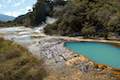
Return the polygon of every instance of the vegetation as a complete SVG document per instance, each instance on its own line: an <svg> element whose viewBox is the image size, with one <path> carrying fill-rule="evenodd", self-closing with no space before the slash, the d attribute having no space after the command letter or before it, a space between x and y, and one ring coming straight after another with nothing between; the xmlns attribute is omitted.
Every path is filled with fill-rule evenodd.
<svg viewBox="0 0 120 80"><path fill-rule="evenodd" d="M44 62L43 60L39 60L33 57L27 50L22 47L11 41L5 40L1 38L0 39L0 80L88 80L86 79L93 80L112 80L115 78L108 75L106 74L109 72L107 72L103 74L97 74L96 72L84 73L84 72L82 73L78 68L74 67L72 67L66 66L62 68L55 70L57 69L49 69L45 68L50 66L44 66Z"/></svg>
<svg viewBox="0 0 120 80"><path fill-rule="evenodd" d="M55 7L59 5L64 5L65 3L65 1L63 0L37 0L37 3L33 6L33 10L31 11L30 9L29 12L27 14L23 15L20 16L15 19L14 22L17 22L15 23L23 25L28 26L37 26L43 22L45 22L47 16L52 16L54 8Z"/></svg>
<svg viewBox="0 0 120 80"><path fill-rule="evenodd" d="M37 0L37 2L33 7L33 11L29 10L29 12L27 14L23 15L20 16L15 19L14 22L18 22L16 23L21 24L27 26L36 26L40 24L40 23L45 21L46 19L46 15L47 17L50 10L49 5L51 5L47 2L45 1L47 0Z"/></svg>
<svg viewBox="0 0 120 80"><path fill-rule="evenodd" d="M12 21L4 22L0 22L0 27L3 27L8 26L6 27L15 26L27 26L25 27L37 26L44 22L45 22L45 21L48 15L49 16L53 16L54 11L54 7L55 8L58 6L64 6L66 3L66 1L62 0L37 0L36 5L35 3L32 10L28 10L29 12L27 14L21 15L16 18Z"/></svg>
<svg viewBox="0 0 120 80"><path fill-rule="evenodd" d="M118 38L120 35L120 1L118 0L79 0L66 0L68 1L60 0L37 0L37 3L33 6L33 10L28 10L30 11L26 14L18 17L13 21L7 22L0 22L0 27L9 26L22 26L20 25L29 26L37 26L43 22L45 21L47 16L53 16L58 18L58 20L56 23L49 25L45 28L45 33L51 35L76 36L92 37L93 38L99 37L103 37L107 39L109 37L114 37Z"/></svg>
<svg viewBox="0 0 120 80"><path fill-rule="evenodd" d="M48 25L45 29L45 33L53 35L53 34L62 35L66 35L66 36L75 34L80 35L87 37L103 37L107 38L109 36L113 36L111 35L118 36L120 35L120 2L119 0L69 0L67 4L64 7L64 8L54 13L55 16L59 17L59 20L55 23L51 25Z"/></svg>
<svg viewBox="0 0 120 80"><path fill-rule="evenodd" d="M5 40L4 40L0 38L0 80L41 80L47 75L43 65L43 60L38 60L32 56L31 55L27 50L22 47L18 45L13 42Z"/></svg>
<svg viewBox="0 0 120 80"><path fill-rule="evenodd" d="M118 0L68 0L67 4L64 0L37 0L37 3L33 6L33 11L29 11L27 14L17 17L14 21L6 22L0 22L0 27L3 26L26 25L24 26L36 26L40 24L44 21L45 21L47 16L51 16L58 17L58 21L52 25L48 25L45 29L45 33L52 35L59 35L72 36L81 35L87 37L103 37L107 38L108 36L115 35L120 36L120 7L119 5L120 1ZM81 70L71 67L64 67L60 70L56 70L55 72L51 69L49 73L46 68L45 70L44 62L43 60L39 60L33 57L27 50L11 41L5 40L0 38L0 80L43 80L44 77L47 80L98 80L113 80L114 77L111 77L112 74L108 74L111 72L102 73L104 74L98 74L97 72L83 73L79 71Z"/></svg>
<svg viewBox="0 0 120 80"><path fill-rule="evenodd" d="M8 21L6 22L0 21L0 27L9 27L16 26L20 26L20 24L18 24L12 21Z"/></svg>

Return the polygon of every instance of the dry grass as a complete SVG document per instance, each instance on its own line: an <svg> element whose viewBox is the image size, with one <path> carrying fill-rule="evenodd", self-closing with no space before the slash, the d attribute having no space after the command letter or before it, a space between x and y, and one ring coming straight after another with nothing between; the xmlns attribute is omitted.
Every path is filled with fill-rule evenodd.
<svg viewBox="0 0 120 80"><path fill-rule="evenodd" d="M31 55L27 50L22 47L18 45L13 42L5 40L0 38L0 80L41 80L47 75L43 65L44 61L42 60L38 60Z"/></svg>
<svg viewBox="0 0 120 80"><path fill-rule="evenodd" d="M120 79L115 79L112 77L105 74L98 74L94 72L85 73L81 72L78 68L72 67L70 67L66 66L59 70L55 70L55 71L44 68L46 67L44 64L44 61L42 60L38 60L31 55L32 54L27 51L27 50L22 47L11 41L5 40L0 38L0 80L44 80L42 79L47 80L118 80ZM50 66L47 66L47 68L48 67Z"/></svg>

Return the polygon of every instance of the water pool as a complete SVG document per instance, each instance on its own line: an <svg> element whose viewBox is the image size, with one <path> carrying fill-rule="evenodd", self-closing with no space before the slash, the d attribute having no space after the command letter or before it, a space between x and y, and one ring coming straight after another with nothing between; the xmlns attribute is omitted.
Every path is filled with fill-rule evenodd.
<svg viewBox="0 0 120 80"><path fill-rule="evenodd" d="M76 53L86 56L93 61L95 61L97 63L101 64L105 64L115 68L120 68L120 47L118 47L105 43L107 44L103 43L91 42L67 42L63 45L66 47L74 51L74 52L78 52Z"/></svg>

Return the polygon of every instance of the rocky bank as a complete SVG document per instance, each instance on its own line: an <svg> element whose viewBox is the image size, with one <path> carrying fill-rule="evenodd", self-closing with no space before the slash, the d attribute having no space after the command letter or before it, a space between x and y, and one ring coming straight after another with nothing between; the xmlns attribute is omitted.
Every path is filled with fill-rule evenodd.
<svg viewBox="0 0 120 80"><path fill-rule="evenodd" d="M96 78L95 80L97 79L102 80L120 80L120 71L116 69L112 69L112 68L102 64L97 64L93 62L87 58L81 55L79 55L76 53L75 53L64 47L64 42L66 42L66 39L70 41L70 39L69 38L61 37L49 36L44 34L37 30L37 28L34 29L22 27L13 27L11 28L1 28L0 31L0 37L14 41L19 44L23 46L29 50L35 57L39 59L39 58L43 58L48 69L48 73L50 73L50 74L48 77L47 76L47 80L83 80L87 80L93 80L93 79L93 78L89 76L92 76ZM85 79L85 76L88 77L88 78ZM55 73L53 74L52 75L51 73ZM59 76L59 79L55 79L58 78ZM102 76L103 78L103 79L101 78Z"/></svg>

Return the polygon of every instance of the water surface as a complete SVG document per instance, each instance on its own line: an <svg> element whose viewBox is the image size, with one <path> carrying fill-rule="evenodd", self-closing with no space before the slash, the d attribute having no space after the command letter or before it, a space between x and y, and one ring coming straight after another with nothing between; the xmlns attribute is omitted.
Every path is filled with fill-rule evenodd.
<svg viewBox="0 0 120 80"><path fill-rule="evenodd" d="M66 42L65 44L65 48L66 47L70 49L73 50L73 51L88 57L89 58L93 61L94 61L100 64L106 64L112 67L116 68L120 68L120 48L112 45L103 43L91 42Z"/></svg>

